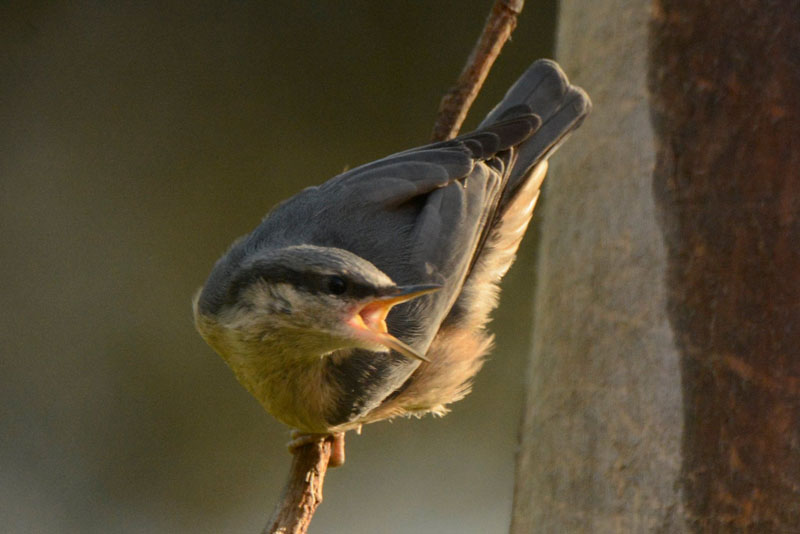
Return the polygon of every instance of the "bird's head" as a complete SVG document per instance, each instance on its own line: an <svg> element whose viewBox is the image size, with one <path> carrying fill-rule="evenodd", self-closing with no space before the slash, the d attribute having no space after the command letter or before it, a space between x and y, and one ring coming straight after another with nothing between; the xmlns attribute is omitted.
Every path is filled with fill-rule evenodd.
<svg viewBox="0 0 800 534"><path fill-rule="evenodd" d="M301 245L256 252L239 259L233 267L224 258L216 266L205 286L195 299L195 318L198 329L209 344L228 359L244 352L249 355L276 353L316 357L344 348L362 348L383 353L391 349L411 358L425 360L425 356L388 332L385 319L392 307L438 289L437 285L399 286L373 264L352 253L336 248Z"/></svg>

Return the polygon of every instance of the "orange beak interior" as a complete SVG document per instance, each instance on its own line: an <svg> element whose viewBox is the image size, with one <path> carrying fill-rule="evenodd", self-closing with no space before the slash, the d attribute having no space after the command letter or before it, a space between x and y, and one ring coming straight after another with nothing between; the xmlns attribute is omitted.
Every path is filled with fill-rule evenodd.
<svg viewBox="0 0 800 534"><path fill-rule="evenodd" d="M389 297L378 298L369 302L358 310L347 322L355 331L357 336L380 344L411 358L428 362L427 358L405 343L388 333L388 329L385 320L392 307L399 304L437 290L441 286L424 285L426 286L408 286L400 289L400 293Z"/></svg>

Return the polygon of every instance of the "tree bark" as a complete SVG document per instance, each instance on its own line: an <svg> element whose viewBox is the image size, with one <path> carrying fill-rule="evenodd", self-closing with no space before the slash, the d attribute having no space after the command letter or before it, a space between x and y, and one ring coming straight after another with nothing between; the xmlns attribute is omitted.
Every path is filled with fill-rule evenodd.
<svg viewBox="0 0 800 534"><path fill-rule="evenodd" d="M688 518L696 532L800 532L800 2L794 0L724 2L720 0L657 0L654 9L652 71L653 106L659 149L654 188L661 214L668 251L668 308L681 356L684 399L683 480Z"/></svg>
<svg viewBox="0 0 800 534"><path fill-rule="evenodd" d="M557 56L568 74L593 97L595 113L554 158L540 220L542 233L529 390L519 457L512 532L800 532L800 97L800 1L656 0L652 6L643 0L602 0L588 4L562 2Z"/></svg>
<svg viewBox="0 0 800 534"><path fill-rule="evenodd" d="M538 263L532 355L529 368L528 395L523 421L512 524L512 533L548 532L681 532L683 512L679 491L682 427L682 396L679 359L667 317L667 253L657 219L651 184L656 152L647 97L647 51L650 2L645 0L596 0L592 2L561 2L556 56L573 83L585 88L594 102L593 113L552 159L539 219L541 234Z"/></svg>

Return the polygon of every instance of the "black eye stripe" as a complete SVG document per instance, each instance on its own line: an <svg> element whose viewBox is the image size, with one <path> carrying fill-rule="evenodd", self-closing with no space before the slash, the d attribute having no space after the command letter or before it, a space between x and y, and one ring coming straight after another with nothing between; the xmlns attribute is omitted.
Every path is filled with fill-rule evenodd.
<svg viewBox="0 0 800 534"><path fill-rule="evenodd" d="M232 302L237 300L245 289L258 281L262 281L273 284L285 283L313 294L321 294L344 295L354 298L363 298L375 295L382 294L382 288L378 288L354 279L344 274L333 274L310 271L299 271L279 265L270 264L268 265L255 265L235 278L230 287L229 298ZM331 282L335 279L341 282Z"/></svg>

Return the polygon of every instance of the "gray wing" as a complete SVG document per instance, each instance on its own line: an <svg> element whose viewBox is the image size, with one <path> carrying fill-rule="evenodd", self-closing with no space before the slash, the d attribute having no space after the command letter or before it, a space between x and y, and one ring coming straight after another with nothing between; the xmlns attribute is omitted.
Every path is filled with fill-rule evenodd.
<svg viewBox="0 0 800 534"><path fill-rule="evenodd" d="M490 313L497 303L498 289L497 284L511 264L531 216L546 169L545 161L574 129L578 127L591 108L590 100L584 91L570 84L558 65L549 60L540 60L531 65L482 124L484 126L514 115L520 107L530 110L543 121L536 132L515 148L514 161L492 219L485 226L480 241L474 249L472 260L456 300L442 324L428 355L435 364L421 366L379 406L365 416L365 420L378 419L400 413L444 412L446 405L461 398L468 392L471 379L481 366L482 359L492 340L483 330Z"/></svg>
<svg viewBox="0 0 800 534"><path fill-rule="evenodd" d="M254 235L290 244L294 241L345 249L373 263L398 284L440 283L442 290L397 307L386 320L390 331L419 350L426 350L458 294L476 250L495 211L514 158L514 147L530 137L540 123L526 108L517 110L517 115L465 136L401 153L349 171L321 185L307 190L275 209Z"/></svg>
<svg viewBox="0 0 800 534"><path fill-rule="evenodd" d="M522 107L529 109L543 122L534 134L517 147L515 164L509 175L495 218L475 253L472 265L461 296L451 309L451 315L445 323L463 323L482 329L496 303L497 284L513 262L517 248L530 220L544 174L532 176L533 168L550 157L573 131L579 127L591 109L591 102L584 90L571 84L556 62L544 59L535 61L508 91L503 99L481 123L481 127L492 124ZM464 321L469 315L471 320Z"/></svg>

